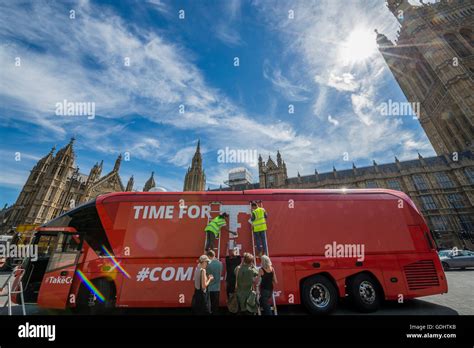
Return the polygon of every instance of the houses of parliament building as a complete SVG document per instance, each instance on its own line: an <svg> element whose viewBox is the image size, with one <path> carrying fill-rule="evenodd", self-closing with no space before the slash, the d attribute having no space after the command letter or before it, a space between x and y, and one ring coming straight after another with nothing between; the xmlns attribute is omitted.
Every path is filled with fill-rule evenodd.
<svg viewBox="0 0 474 348"><path fill-rule="evenodd" d="M88 175L79 172L79 168L75 167L74 137L68 144L55 153L54 146L49 153L38 161L31 171L28 178L19 195L15 204L9 208L5 208L0 212L2 220L0 226L0 231L5 233L20 225L38 225L46 222L60 215L64 212L101 194L110 192L131 191L133 187L133 175L124 187L119 172L122 159L120 154L116 160L113 169L108 173L102 176L103 162L94 164Z"/></svg>
<svg viewBox="0 0 474 348"><path fill-rule="evenodd" d="M386 188L403 191L410 196L424 216L440 248L460 247L474 250L474 159L473 155L474 127L474 37L474 5L472 1L454 0L442 0L436 3L413 6L406 0L387 0L387 6L400 23L400 28L396 42L390 41L383 33L377 32L377 42L379 50L408 101L420 104L418 119L437 155L426 159L420 155L413 160L399 161L396 157L392 163L379 164L374 161L372 166L358 168L354 163L351 169L319 173L315 169L314 173L288 178L286 165L281 154L277 153L275 162L270 156L265 162L260 156L258 162L259 182L233 185L219 190L238 190L260 188ZM54 156L54 149L36 164L13 207L2 210L2 230L21 224L33 224L42 223L69 209L71 202L84 202L102 193L118 191L131 191L133 187L133 176L124 187L119 174L121 156L117 158L113 170L102 177L102 163L95 165L88 175L80 174L74 167L73 139ZM206 184L199 142L184 181L184 191L204 191ZM152 190L155 186L153 174L144 186L144 191Z"/></svg>

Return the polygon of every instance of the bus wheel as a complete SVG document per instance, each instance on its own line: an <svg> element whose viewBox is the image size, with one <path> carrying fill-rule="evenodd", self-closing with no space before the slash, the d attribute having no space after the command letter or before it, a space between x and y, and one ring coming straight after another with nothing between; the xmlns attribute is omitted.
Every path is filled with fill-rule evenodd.
<svg viewBox="0 0 474 348"><path fill-rule="evenodd" d="M327 314L334 310L336 306L338 297L337 290L330 280L326 277L321 275L316 275L305 280L302 287L302 301L306 308L313 314Z"/></svg>
<svg viewBox="0 0 474 348"><path fill-rule="evenodd" d="M378 283L373 277L367 274L362 273L351 278L348 285L349 295L354 305L358 311L366 313L377 311L380 306L382 299L382 292Z"/></svg>
<svg viewBox="0 0 474 348"><path fill-rule="evenodd" d="M99 297L83 284L81 285L78 296L77 307L77 311L82 314L103 314L108 312L115 307L115 293L113 288L113 284L108 281L104 279L93 280L92 282L97 289L103 296L104 300L102 301Z"/></svg>

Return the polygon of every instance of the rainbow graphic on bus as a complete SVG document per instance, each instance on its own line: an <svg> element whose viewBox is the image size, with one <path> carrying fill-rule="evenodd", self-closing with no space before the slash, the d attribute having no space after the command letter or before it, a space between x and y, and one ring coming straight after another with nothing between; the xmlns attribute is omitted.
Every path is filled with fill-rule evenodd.
<svg viewBox="0 0 474 348"><path fill-rule="evenodd" d="M87 287L101 302L105 302L105 298L103 295L94 285L83 273L81 270L76 270L76 272L79 276L83 282Z"/></svg>

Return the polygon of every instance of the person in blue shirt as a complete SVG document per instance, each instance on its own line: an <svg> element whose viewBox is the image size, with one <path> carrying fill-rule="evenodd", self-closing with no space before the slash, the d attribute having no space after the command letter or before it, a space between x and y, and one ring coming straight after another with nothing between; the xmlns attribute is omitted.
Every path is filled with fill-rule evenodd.
<svg viewBox="0 0 474 348"><path fill-rule="evenodd" d="M207 274L213 276L213 279L209 285L208 290L210 302L210 310L212 315L216 315L219 314L219 305L220 291L221 275L223 266L221 262L217 259L213 250L210 250L205 254L209 257L210 261L206 269Z"/></svg>

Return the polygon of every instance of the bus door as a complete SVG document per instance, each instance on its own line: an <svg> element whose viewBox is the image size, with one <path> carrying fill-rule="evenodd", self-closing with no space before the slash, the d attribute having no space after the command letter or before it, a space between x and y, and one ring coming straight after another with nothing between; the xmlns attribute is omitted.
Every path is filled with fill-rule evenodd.
<svg viewBox="0 0 474 348"><path fill-rule="evenodd" d="M76 232L58 232L58 237L46 268L39 291L38 300L38 305L50 308L65 309L77 266L77 263L81 253L83 239L82 235Z"/></svg>

